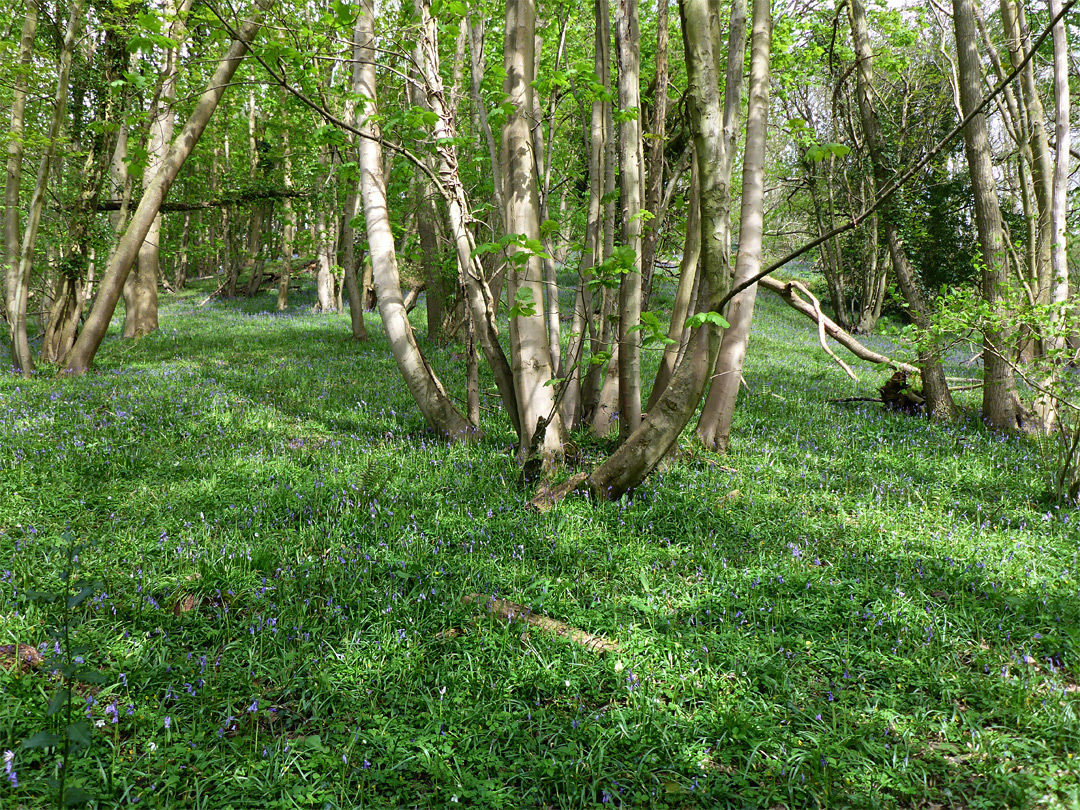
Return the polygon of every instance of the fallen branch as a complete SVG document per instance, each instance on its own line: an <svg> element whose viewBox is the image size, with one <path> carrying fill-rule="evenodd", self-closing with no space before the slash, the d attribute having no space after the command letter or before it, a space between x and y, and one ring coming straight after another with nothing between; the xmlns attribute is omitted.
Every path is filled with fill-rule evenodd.
<svg viewBox="0 0 1080 810"><path fill-rule="evenodd" d="M789 285L793 290L798 290L808 297L812 303L814 315L817 322L819 343L822 348L854 381L859 382L859 379L847 364L836 355L827 344L824 317L821 309L819 300L811 293L807 287L800 282L790 280Z"/></svg>
<svg viewBox="0 0 1080 810"><path fill-rule="evenodd" d="M308 195L304 192L288 189L260 189L228 194L216 199L197 201L188 201L164 202L160 207L161 212L180 212L206 210L226 206L266 200L303 198ZM109 212L121 210L124 200L99 200L95 209L100 212Z"/></svg>
<svg viewBox="0 0 1080 810"><path fill-rule="evenodd" d="M505 620L519 620L539 629L570 640L600 654L619 651L618 644L601 636L596 636L570 626L563 622L540 614L536 614L526 607L506 600L498 599L480 594L471 594L463 597L462 602L466 604L484 604L493 615Z"/></svg>
<svg viewBox="0 0 1080 810"><path fill-rule="evenodd" d="M871 363L884 365L913 374L919 374L919 369L913 365L894 360L866 347L822 312L819 305L815 306L808 303L799 296L799 291L811 297L816 305L817 301L801 283L794 281L781 281L766 276L758 280L761 286L776 293L791 307L817 323L819 328L819 339L824 347L823 334L826 334L859 358ZM848 374L854 378L854 374L825 346L827 352L844 367Z"/></svg>

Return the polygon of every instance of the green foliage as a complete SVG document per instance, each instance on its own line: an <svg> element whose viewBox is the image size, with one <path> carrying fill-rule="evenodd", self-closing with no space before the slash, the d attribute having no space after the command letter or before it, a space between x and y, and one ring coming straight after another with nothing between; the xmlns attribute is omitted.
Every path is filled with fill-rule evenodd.
<svg viewBox="0 0 1080 810"><path fill-rule="evenodd" d="M466 448L435 441L401 383L373 314L368 345L348 340L348 315L312 315L310 289L295 290L294 310L274 313L274 295L198 307L214 280L163 300L161 330L137 342L105 341L94 373L80 380L0 378L0 606L6 637L39 646L70 609L75 666L109 676L93 699L72 678L73 720L88 720L90 747L69 760L68 775L103 806L226 807L366 806L574 807L621 802L623 806L906 807L951 801L958 806L1020 807L1032 794L1066 807L1079 784L1075 763L1080 653L1074 510L1046 503L1045 468L1027 439L989 435L975 418L945 427L863 406L826 405L829 396L872 392L887 374L856 363L865 383L857 389L825 358L804 321L770 296L760 298L730 454L720 464L684 438L672 464L620 505L572 498L545 515L524 511L506 416L485 410L489 443ZM19 748L41 730L65 738L65 709L43 721L58 686L44 673L1 673L0 751L14 751L19 787L0 777L3 807L45 807L57 794L41 777L56 763L51 748ZM621 644L608 658L460 602L472 593L496 594ZM428 358L452 394L464 391L464 367L452 349L432 348ZM63 529L99 541L64 582ZM68 609L66 600L100 579L102 587ZM600 458L602 446L578 436L586 460ZM52 601L28 601L27 589L58 594Z"/></svg>

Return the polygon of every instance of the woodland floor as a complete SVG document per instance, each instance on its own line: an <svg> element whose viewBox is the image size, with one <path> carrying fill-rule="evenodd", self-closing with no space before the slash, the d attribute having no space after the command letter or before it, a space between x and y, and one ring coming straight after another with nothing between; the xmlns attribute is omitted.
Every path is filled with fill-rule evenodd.
<svg viewBox="0 0 1080 810"><path fill-rule="evenodd" d="M1076 807L1080 801L1080 535L1077 514L1047 497L1048 461L1036 440L988 434L973 414L944 427L868 405L829 405L827 398L872 395L888 373L851 360L863 383L855 384L826 358L809 323L770 296L761 300L729 456L704 454L685 439L679 460L623 503L600 504L573 497L542 516L524 510L505 420L485 410L486 441L473 449L434 442L393 367L375 315L369 315L370 344L352 343L345 315L312 315L302 293L286 315L273 312L274 296L196 306L213 287L163 297L161 330L135 344L110 336L91 375L77 379L0 377L0 643L40 644L46 667L20 675L0 670L0 750L15 752L0 784L0 808L37 808L55 800L56 753L20 745L39 731L65 731L67 712L45 717L57 680L47 671L70 655L103 683L74 689L75 736L90 744L70 758L68 779L103 807L215 808L532 807ZM493 595L619 644L606 655L523 623L492 618L481 605ZM35 591L76 594L85 583L95 589L71 611L69 646L54 642L67 603L35 599ZM451 390L464 390L456 349L424 347ZM85 544L65 583L65 531ZM579 438L588 458L600 458L611 446Z"/></svg>

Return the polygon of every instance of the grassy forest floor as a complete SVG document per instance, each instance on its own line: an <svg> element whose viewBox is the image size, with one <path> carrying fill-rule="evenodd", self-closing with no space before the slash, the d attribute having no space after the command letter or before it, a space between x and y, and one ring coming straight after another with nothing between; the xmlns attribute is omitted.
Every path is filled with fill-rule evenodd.
<svg viewBox="0 0 1080 810"><path fill-rule="evenodd" d="M0 378L0 643L40 644L47 666L18 676L0 669L0 751L14 751L0 785L0 808L38 808L54 800L55 752L19 744L39 731L65 730L66 710L45 718L57 678L46 673L66 622L79 667L104 683L74 689L74 736L90 744L70 758L69 779L100 806L231 808L476 807L1076 807L1080 801L1080 536L1077 513L1048 500L1044 459L1033 439L988 434L973 413L949 427L826 398L873 394L888 372L852 362L864 381L857 386L824 356L810 324L770 296L761 300L729 456L692 449L625 502L604 505L573 497L545 515L525 512L506 421L485 410L486 441L472 449L434 442L396 372L376 317L369 314L370 344L351 342L345 315L312 315L302 294L287 314L274 313L272 296L198 306L209 287L163 298L161 330L136 343L109 337L91 374L79 380ZM606 656L462 602L471 593L508 599L619 644ZM452 349L425 347L440 376L459 393L464 372ZM93 585L64 620L64 603L33 599L35 592L76 592ZM85 544L66 580L66 532ZM587 456L599 458L610 446L580 439Z"/></svg>

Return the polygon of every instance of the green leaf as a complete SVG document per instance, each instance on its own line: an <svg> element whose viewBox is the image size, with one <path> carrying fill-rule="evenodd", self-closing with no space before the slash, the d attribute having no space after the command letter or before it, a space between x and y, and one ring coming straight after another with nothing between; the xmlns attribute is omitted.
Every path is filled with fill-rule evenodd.
<svg viewBox="0 0 1080 810"><path fill-rule="evenodd" d="M35 734L26 740L21 744L21 748L26 749L46 748L55 747L61 742L60 736L51 732L42 731Z"/></svg>
<svg viewBox="0 0 1080 810"><path fill-rule="evenodd" d="M67 726L67 736L70 741L80 746L89 746L91 742L91 726L88 720L82 720Z"/></svg>
<svg viewBox="0 0 1080 810"><path fill-rule="evenodd" d="M696 328L701 326L706 323L714 324L722 328L727 328L731 325L720 315L720 313L711 312L700 313L691 317L685 322L684 326L688 328Z"/></svg>
<svg viewBox="0 0 1080 810"><path fill-rule="evenodd" d="M837 157L844 157L851 153L851 148L843 144L835 143L827 143L822 146L823 149Z"/></svg>
<svg viewBox="0 0 1080 810"><path fill-rule="evenodd" d="M71 692L65 688L61 688L54 693L49 702L47 709L46 716L51 717L57 715L67 704Z"/></svg>
<svg viewBox="0 0 1080 810"><path fill-rule="evenodd" d="M75 806L85 804L93 801L94 797L81 787L75 786L70 786L65 791L64 802L65 806Z"/></svg>
<svg viewBox="0 0 1080 810"><path fill-rule="evenodd" d="M77 670L72 676L73 679L82 683L93 685L106 685L112 682L107 674L94 670Z"/></svg>
<svg viewBox="0 0 1080 810"><path fill-rule="evenodd" d="M68 609L77 607L95 592L95 588L90 583L82 587L76 594L67 598L67 605Z"/></svg>

